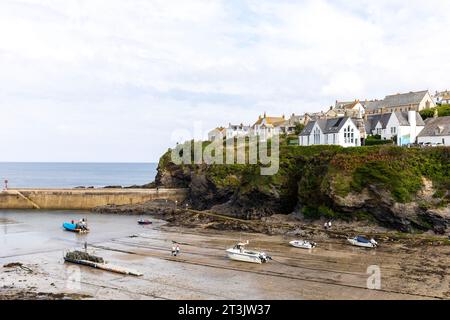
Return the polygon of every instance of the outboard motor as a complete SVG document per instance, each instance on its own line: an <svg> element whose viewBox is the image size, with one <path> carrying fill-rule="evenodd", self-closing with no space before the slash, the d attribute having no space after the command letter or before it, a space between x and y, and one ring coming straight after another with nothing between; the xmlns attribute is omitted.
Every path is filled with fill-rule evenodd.
<svg viewBox="0 0 450 320"><path fill-rule="evenodd" d="M370 240L371 244L375 245L373 246L376 247L378 246L378 243L373 239Z"/></svg>
<svg viewBox="0 0 450 320"><path fill-rule="evenodd" d="M270 260L272 260L272 258L263 253L264 254L262 254L258 257L260 258L262 263L266 263Z"/></svg>

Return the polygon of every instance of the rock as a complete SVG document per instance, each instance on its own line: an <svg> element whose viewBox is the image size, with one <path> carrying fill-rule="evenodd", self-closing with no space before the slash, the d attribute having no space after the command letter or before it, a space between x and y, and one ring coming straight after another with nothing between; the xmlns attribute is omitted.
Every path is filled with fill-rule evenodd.
<svg viewBox="0 0 450 320"><path fill-rule="evenodd" d="M16 262L12 262L14 263L9 263L4 265L3 267L6 268L11 268L22 267L23 265L22 263Z"/></svg>
<svg viewBox="0 0 450 320"><path fill-rule="evenodd" d="M339 220L364 220L391 229L407 232L433 230L437 233L442 233L448 229L449 219L447 214L449 198L448 191L443 193L441 185L438 194L430 178L422 177L422 190L413 191L415 186L420 186L420 181L408 186L409 179L405 177L405 188L396 186L395 190L389 186L389 180L397 177L388 164L393 161L403 161L415 156L416 152L420 152L423 159L429 159L439 168L446 164L450 153L443 149L439 149L439 157L431 157L426 149L418 151L394 147L374 147L370 149L348 150L324 146L317 151L312 148L305 150L295 149L281 150L280 173L270 177L261 177L258 166L176 165L170 161L170 154L166 153L161 159L155 183L166 188L189 188L188 199L191 209L206 210L228 216L251 220L258 220L278 214L291 215L295 220L308 222L323 217ZM362 168L370 178L358 184L355 183L355 168ZM447 206L443 213L441 209L434 209L443 205ZM374 163L374 167L367 166L367 163ZM405 204L399 201L410 201Z"/></svg>

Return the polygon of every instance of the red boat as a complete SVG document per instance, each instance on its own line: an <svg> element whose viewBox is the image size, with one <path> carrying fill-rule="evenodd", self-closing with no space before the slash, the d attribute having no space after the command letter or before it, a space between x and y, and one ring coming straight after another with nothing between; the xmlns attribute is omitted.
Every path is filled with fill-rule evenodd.
<svg viewBox="0 0 450 320"><path fill-rule="evenodd" d="M143 219L139 219L141 220L138 220L138 224L141 225L151 225L152 223L152 221Z"/></svg>

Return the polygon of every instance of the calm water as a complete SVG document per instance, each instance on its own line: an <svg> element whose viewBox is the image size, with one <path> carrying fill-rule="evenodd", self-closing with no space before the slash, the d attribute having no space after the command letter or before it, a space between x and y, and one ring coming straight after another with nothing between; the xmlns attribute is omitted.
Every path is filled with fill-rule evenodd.
<svg viewBox="0 0 450 320"><path fill-rule="evenodd" d="M101 187L115 185L127 186L134 185L142 185L153 181L156 175L157 163L10 163L0 162L0 177L2 186L5 179L9 180L9 188L72 188L80 186L86 186Z"/></svg>
<svg viewBox="0 0 450 320"><path fill-rule="evenodd" d="M142 218L149 218L155 223L150 226L139 226L136 221L141 216L132 216L100 214L76 210L68 211L51 211L43 210L39 211L27 210L0 210L0 260L10 255L15 255L28 254L34 252L44 251L76 247L81 247L86 241L91 244L140 233L156 233L153 228L164 223L149 216L142 216ZM82 235L65 231L62 227L62 223L66 221L77 220L86 217L92 233Z"/></svg>

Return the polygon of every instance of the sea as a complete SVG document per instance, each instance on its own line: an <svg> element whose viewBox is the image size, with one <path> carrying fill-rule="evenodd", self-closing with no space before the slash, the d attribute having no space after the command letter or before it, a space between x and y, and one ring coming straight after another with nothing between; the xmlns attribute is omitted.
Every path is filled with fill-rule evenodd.
<svg viewBox="0 0 450 320"><path fill-rule="evenodd" d="M0 180L1 186L0 190L3 189L4 181L8 179L8 188L62 188L93 187L98 188L108 186L122 186L143 185L154 181L157 170L157 163L38 163L0 162Z"/></svg>

